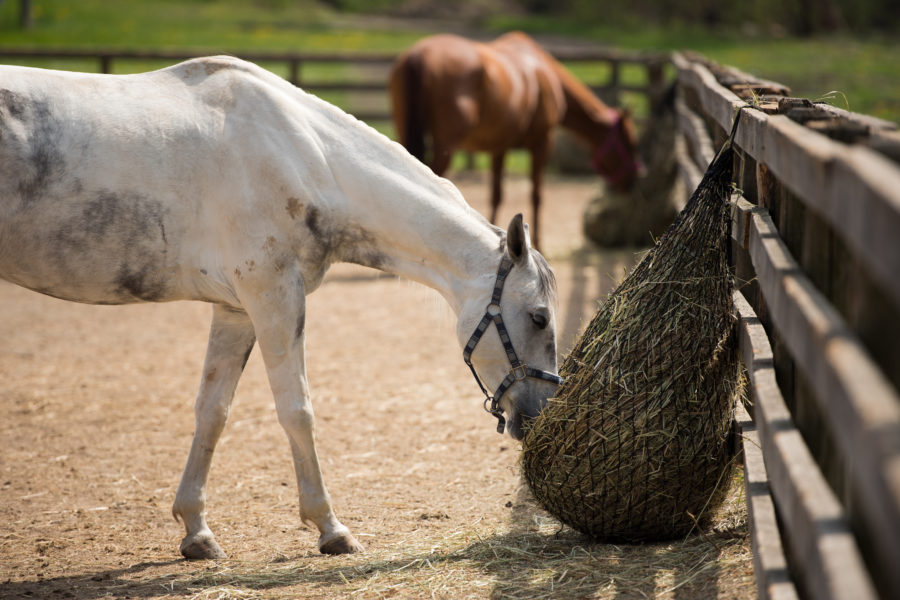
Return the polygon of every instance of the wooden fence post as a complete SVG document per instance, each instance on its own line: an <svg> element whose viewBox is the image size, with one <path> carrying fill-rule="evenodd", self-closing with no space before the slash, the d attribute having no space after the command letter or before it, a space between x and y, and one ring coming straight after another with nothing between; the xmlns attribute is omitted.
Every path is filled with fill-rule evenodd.
<svg viewBox="0 0 900 600"><path fill-rule="evenodd" d="M300 76L301 61L298 59L290 59L289 62L289 81L295 86L300 86L301 81Z"/></svg>

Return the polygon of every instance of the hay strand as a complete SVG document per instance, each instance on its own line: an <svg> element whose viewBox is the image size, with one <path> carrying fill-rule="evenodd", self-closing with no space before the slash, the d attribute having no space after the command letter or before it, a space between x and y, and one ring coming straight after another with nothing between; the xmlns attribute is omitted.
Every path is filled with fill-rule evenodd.
<svg viewBox="0 0 900 600"><path fill-rule="evenodd" d="M732 407L741 381L735 346L731 275L727 261L733 152L730 139L711 164L686 206L656 245L600 308L560 368L566 382L532 426L523 444L523 472L537 500L553 515L574 528L602 541L631 542L675 538L686 534L720 503L730 471Z"/></svg>

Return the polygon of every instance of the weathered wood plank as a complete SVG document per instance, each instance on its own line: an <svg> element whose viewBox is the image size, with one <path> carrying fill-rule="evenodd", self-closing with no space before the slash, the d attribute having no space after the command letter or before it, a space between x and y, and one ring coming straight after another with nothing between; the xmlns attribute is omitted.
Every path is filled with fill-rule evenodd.
<svg viewBox="0 0 900 600"><path fill-rule="evenodd" d="M678 98L675 104L678 127L685 137L692 158L697 165L710 165L716 153L711 140L706 130L702 119L691 110L682 99Z"/></svg>
<svg viewBox="0 0 900 600"><path fill-rule="evenodd" d="M785 541L790 551L796 576L800 579L801 587L809 597L823 600L836 599L859 600L877 597L842 507L828 485L793 422L776 383L772 357L764 331L760 326L748 329L742 341L742 349L749 376L754 406L754 415L769 481L781 519L789 533ZM777 563L777 557L768 555L768 559Z"/></svg>
<svg viewBox="0 0 900 600"><path fill-rule="evenodd" d="M780 535L775 507L772 497L757 427L743 406L739 404L736 418L741 431L745 472L745 484L748 512L751 523L751 538L758 595L761 600L793 600L798 598L797 590L792 580ZM740 293L734 293L734 300L740 319L739 336L742 358L748 372L758 372L772 368L772 352L762 326L750 306Z"/></svg>
<svg viewBox="0 0 900 600"><path fill-rule="evenodd" d="M677 135L675 140L676 154L676 158L679 170L679 174L685 186L689 193L697 187L702 179L702 173L693 161L688 148L688 144L682 135Z"/></svg>
<svg viewBox="0 0 900 600"><path fill-rule="evenodd" d="M783 116L769 116L757 110L744 110L735 142L759 162L764 164L810 208L820 214L863 262L872 275L891 297L896 307L900 307L900 254L896 249L900 233L900 168L876 151L863 147L849 147L834 141ZM738 108L747 105L734 94L719 84L707 69L676 54L672 59L679 71L679 83L693 87L704 109L725 130L729 129Z"/></svg>
<svg viewBox="0 0 900 600"><path fill-rule="evenodd" d="M799 368L804 374L815 392L822 414L828 421L843 456L850 468L850 474L861 505L855 512L865 527L873 548L871 559L880 581L896 597L900 597L900 571L896 567L900 562L900 519L900 398L837 313L802 273L799 266L787 250L766 212L754 209L747 217L751 220L750 253L771 318Z"/></svg>

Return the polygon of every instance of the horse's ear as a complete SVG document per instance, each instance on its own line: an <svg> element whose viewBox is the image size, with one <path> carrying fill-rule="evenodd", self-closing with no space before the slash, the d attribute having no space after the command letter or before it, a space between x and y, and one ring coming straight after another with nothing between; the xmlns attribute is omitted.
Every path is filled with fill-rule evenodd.
<svg viewBox="0 0 900 600"><path fill-rule="evenodd" d="M527 259L529 255L530 241L528 230L521 213L515 215L511 221L507 231L507 251L510 257L515 263L519 264Z"/></svg>

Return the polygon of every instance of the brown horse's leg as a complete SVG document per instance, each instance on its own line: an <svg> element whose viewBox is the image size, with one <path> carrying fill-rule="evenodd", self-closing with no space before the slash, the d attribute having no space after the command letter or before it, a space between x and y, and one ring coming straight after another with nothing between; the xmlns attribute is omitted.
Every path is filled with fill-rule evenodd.
<svg viewBox="0 0 900 600"><path fill-rule="evenodd" d="M496 223L499 207L502 201L502 184L505 156L505 152L492 153L491 169L492 167L491 194L491 214L490 219L491 223Z"/></svg>
<svg viewBox="0 0 900 600"><path fill-rule="evenodd" d="M532 220L531 237L533 245L536 249L541 250L540 241L539 212L541 200L541 192L543 180L543 173L547 155L548 145L544 144L532 149L531 154L531 170L532 188L531 193L532 215Z"/></svg>
<svg viewBox="0 0 900 600"><path fill-rule="evenodd" d="M430 165L434 173L443 177L450 165L451 160L453 156L453 147L441 143L433 137L433 156Z"/></svg>

